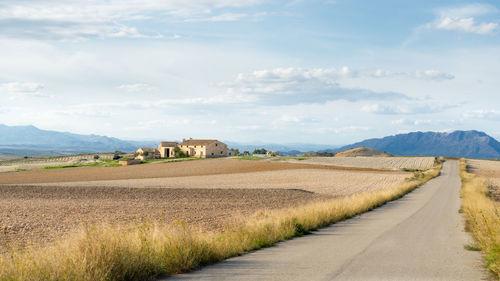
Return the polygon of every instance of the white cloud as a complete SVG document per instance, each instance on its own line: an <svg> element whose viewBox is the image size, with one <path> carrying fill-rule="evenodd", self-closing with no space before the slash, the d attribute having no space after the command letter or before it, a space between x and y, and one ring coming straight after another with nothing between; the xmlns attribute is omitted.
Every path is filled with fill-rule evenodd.
<svg viewBox="0 0 500 281"><path fill-rule="evenodd" d="M222 14L209 17L199 18L191 18L184 20L187 22L219 22L236 21L244 18L247 17L247 14L239 13L224 13Z"/></svg>
<svg viewBox="0 0 500 281"><path fill-rule="evenodd" d="M388 70L381 69L377 69L372 73L363 73L362 77L363 76L368 76L374 78L403 78L416 79L432 81L437 81L452 80L456 77L451 74L437 70L430 70L410 72L396 72Z"/></svg>
<svg viewBox="0 0 500 281"><path fill-rule="evenodd" d="M407 119L396 119L398 120L393 120L391 123L394 125L417 126L422 125L428 125L433 123L435 121L428 119L409 120Z"/></svg>
<svg viewBox="0 0 500 281"><path fill-rule="evenodd" d="M404 115L419 114L434 113L441 112L455 106L448 105L431 104L427 102L413 101L407 101L409 102L394 104L396 103L384 103L368 104L364 106L360 109L365 112L377 114L394 115Z"/></svg>
<svg viewBox="0 0 500 281"><path fill-rule="evenodd" d="M490 34L494 31L499 28L498 24L493 22L476 24L474 18L453 18L446 17L442 18L432 26L436 29L449 30L461 31L466 32L479 34L481 35Z"/></svg>
<svg viewBox="0 0 500 281"><path fill-rule="evenodd" d="M439 18L425 26L429 29L448 30L456 31L479 34L480 35L485 35L490 34L500 28L499 24L495 22L476 22L476 18L488 14L497 13L498 11L496 8L490 5L478 4L473 4L455 8L443 9L439 11Z"/></svg>
<svg viewBox="0 0 500 281"><path fill-rule="evenodd" d="M142 83L137 83L135 84L126 84L119 86L119 89L125 90L131 92L139 92L152 91L156 88L148 84Z"/></svg>
<svg viewBox="0 0 500 281"><path fill-rule="evenodd" d="M55 96L51 95L41 92L45 85L39 83L29 82L11 82L7 83L0 84L0 94L4 92L7 96L11 100L23 99L27 97L52 98Z"/></svg>
<svg viewBox="0 0 500 281"><path fill-rule="evenodd" d="M11 93L30 93L37 92L43 89L44 87L43 85L39 83L29 82L10 82L8 83L0 84L0 91L3 91Z"/></svg>
<svg viewBox="0 0 500 281"><path fill-rule="evenodd" d="M292 68L278 68L267 70L254 71L246 74L242 73L238 74L237 78L234 82L226 83L220 83L220 86L225 88L228 94L233 95L241 95L252 97L261 103L278 105L283 104L314 103L324 103L330 100L346 100L353 101L363 99L407 99L408 97L402 94L396 93L377 93L363 89L350 89L341 87L338 81L344 78L355 78L359 76L359 72L348 67L342 67L341 69L329 68L316 68L312 69Z"/></svg>
<svg viewBox="0 0 500 281"><path fill-rule="evenodd" d="M259 4L264 0L207 0L203 1L191 0L171 0L167 1L145 0L141 1L133 0L112 0L96 1L74 0L54 0L52 1L14 1L0 5L0 24L3 36L39 39L50 39L78 41L93 37L121 37L162 39L162 34L144 34L135 27L122 24L126 21L130 22L149 19L155 14L162 13L173 17L190 18L197 18L201 15L211 15L214 10L226 8L239 8ZM222 21L237 20L243 17L242 14L225 13L217 16L207 17L210 21Z"/></svg>
<svg viewBox="0 0 500 281"><path fill-rule="evenodd" d="M490 110L482 109L480 110L470 110L463 114L463 117L469 119L481 119L496 120L500 120L500 111L498 110Z"/></svg>
<svg viewBox="0 0 500 281"><path fill-rule="evenodd" d="M418 72L415 73L415 77L419 79L428 80L440 81L445 80L451 80L455 78L454 75L453 75L443 72L436 70L428 70L424 71Z"/></svg>
<svg viewBox="0 0 500 281"><path fill-rule="evenodd" d="M222 95L217 96L173 99L143 100L145 99L124 101L81 104L69 106L64 110L59 112L64 114L75 115L81 114L84 112L94 112L94 109L100 109L104 108L109 109L123 109L130 110L157 109L161 110L168 109L174 109L179 105L188 105L192 106L201 105L221 105L226 104L226 105L250 102L243 97ZM102 113L96 112L95 115L102 118Z"/></svg>

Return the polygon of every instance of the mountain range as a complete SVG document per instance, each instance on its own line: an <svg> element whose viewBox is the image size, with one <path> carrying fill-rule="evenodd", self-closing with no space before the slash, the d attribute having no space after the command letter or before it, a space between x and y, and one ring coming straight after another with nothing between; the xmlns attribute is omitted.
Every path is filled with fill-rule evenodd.
<svg viewBox="0 0 500 281"><path fill-rule="evenodd" d="M420 155L425 156L429 155L434 156L460 157L471 158L485 158L489 159L496 158L500 158L500 142L483 132L472 130L468 131L455 131L450 133L442 132L415 132L379 138L369 139L356 143L333 150L340 151L362 146L397 155L410 156Z"/></svg>
<svg viewBox="0 0 500 281"><path fill-rule="evenodd" d="M29 155L59 155L79 153L110 152L117 150L128 152L134 151L141 146L157 146L156 142L147 141L143 142L121 140L117 138L95 135L89 135L75 134L67 132L61 132L46 130L42 130L32 125L26 126L8 126L0 124L0 152L6 154Z"/></svg>
<svg viewBox="0 0 500 281"><path fill-rule="evenodd" d="M238 148L240 152L247 151L251 152L255 149L264 148L268 150L277 151L282 155L292 155L311 152L338 152L357 147L363 146L396 155L403 155L407 156L424 155L476 158L500 158L500 143L483 132L473 131L455 131L450 133L438 132L415 132L367 140L341 147L330 145L308 144L287 144L283 145L262 143L246 144L231 142L226 142L230 148ZM38 129L34 126L8 126L0 124L0 153L20 155L59 155L79 153L110 152L117 150L128 152L132 152L141 147L156 147L159 141L130 141L106 136L77 134Z"/></svg>

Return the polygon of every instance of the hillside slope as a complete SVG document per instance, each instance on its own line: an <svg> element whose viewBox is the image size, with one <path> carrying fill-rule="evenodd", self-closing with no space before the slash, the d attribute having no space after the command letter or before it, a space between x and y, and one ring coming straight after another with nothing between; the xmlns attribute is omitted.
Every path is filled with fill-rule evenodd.
<svg viewBox="0 0 500 281"><path fill-rule="evenodd" d="M335 157L356 157L360 156L365 157L389 157L394 156L388 153L362 146L358 147L339 152L335 154Z"/></svg>

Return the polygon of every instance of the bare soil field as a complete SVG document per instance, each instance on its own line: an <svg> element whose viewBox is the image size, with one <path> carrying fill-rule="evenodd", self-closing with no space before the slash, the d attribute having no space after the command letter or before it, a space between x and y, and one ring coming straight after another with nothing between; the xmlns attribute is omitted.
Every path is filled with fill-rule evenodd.
<svg viewBox="0 0 500 281"><path fill-rule="evenodd" d="M492 198L500 202L500 161L488 160L467 160L470 172L481 176L485 178Z"/></svg>
<svg viewBox="0 0 500 281"><path fill-rule="evenodd" d="M291 159L289 162L298 162L307 164L326 165L330 165L344 167L353 167L379 169L412 169L425 170L430 168L434 165L435 157L313 157L308 159L299 161Z"/></svg>
<svg viewBox="0 0 500 281"><path fill-rule="evenodd" d="M236 216L249 216L260 210L283 208L329 197L298 190L270 189L261 190L249 189L175 189L151 188L75 187L54 187L18 186L12 187L2 186L0 190L0 252L6 249L6 245L12 244L21 246L52 241L76 230L81 226L98 223L121 224L126 225L132 223L183 221L210 230L220 228Z"/></svg>
<svg viewBox="0 0 500 281"><path fill-rule="evenodd" d="M178 177L197 175L228 174L238 173L298 169L317 169L340 170L373 171L384 173L391 173L391 171L378 170L373 168L341 167L336 167L329 165L319 164L313 165L301 163L290 163L274 161L260 161L229 159L221 158L223 159L212 159L180 162L158 163L137 165L121 167L80 167L49 170L35 170L29 171L0 173L0 184L52 183L59 182L90 181L153 178Z"/></svg>

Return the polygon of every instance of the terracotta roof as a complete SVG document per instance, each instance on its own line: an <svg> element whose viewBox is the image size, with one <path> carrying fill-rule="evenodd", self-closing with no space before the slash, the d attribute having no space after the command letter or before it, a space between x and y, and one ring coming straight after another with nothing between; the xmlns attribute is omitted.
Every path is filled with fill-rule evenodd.
<svg viewBox="0 0 500 281"><path fill-rule="evenodd" d="M175 142L160 142L160 146L167 147L175 146L178 144Z"/></svg>
<svg viewBox="0 0 500 281"><path fill-rule="evenodd" d="M212 139L186 139L188 140L184 140L180 145L188 145L186 146L195 145L207 145L217 141L218 140Z"/></svg>

